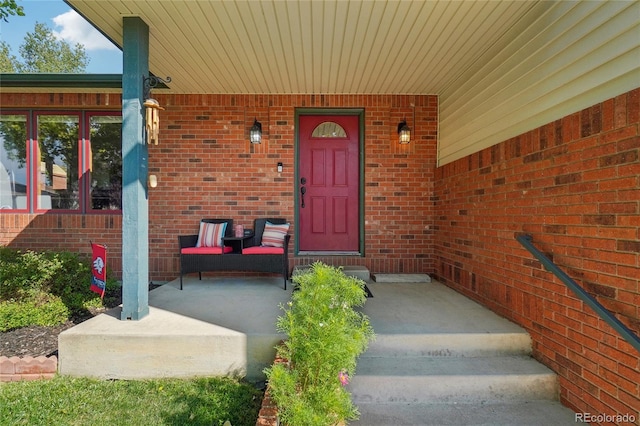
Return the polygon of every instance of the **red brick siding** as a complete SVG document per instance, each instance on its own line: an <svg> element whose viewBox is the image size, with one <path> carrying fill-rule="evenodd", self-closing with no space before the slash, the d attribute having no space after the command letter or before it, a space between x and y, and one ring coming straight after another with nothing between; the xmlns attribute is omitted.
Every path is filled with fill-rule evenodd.
<svg viewBox="0 0 640 426"><path fill-rule="evenodd" d="M365 229L365 257L321 258L326 262L347 265L365 265L373 272L433 272L433 202L431 198L436 160L437 120L437 96L371 95L157 95L164 109L160 114L160 145L149 147L149 173L158 175L158 187L149 190L150 280L172 280L178 275L177 235L195 233L201 217L231 217L238 223L251 228L254 217L283 216L292 222L291 234L295 235L294 177L295 145L295 108L364 108L365 132L364 211ZM121 216L69 215L58 214L32 215L1 213L0 243L21 248L66 249L89 253L89 239L109 245L109 266L112 277L121 275ZM120 98L112 94L3 94L1 98L3 107L52 108L59 104L67 108L88 108L120 107ZM412 143L405 147L397 143L397 124L405 117L412 130ZM256 146L248 143L248 131L255 117L263 124L263 144ZM320 258L294 258L292 253L291 264L306 263ZM284 163L284 173L278 174L275 167L278 162Z"/></svg>
<svg viewBox="0 0 640 426"><path fill-rule="evenodd" d="M640 403L640 358L638 353L536 261L514 238L517 233L532 234L536 247L552 256L555 263L636 333L640 333L640 158L639 110L640 88L563 118L437 169L435 181L435 239L436 275L441 281L523 326L531 333L534 343L534 356L561 375L561 401L578 412L609 414L634 413L637 420Z"/></svg>
<svg viewBox="0 0 640 426"><path fill-rule="evenodd" d="M23 250L35 250L70 251L80 254L88 259L91 254L90 240L95 243L106 244L108 249L108 276L120 277L122 269L122 216L118 214L108 214L90 215L50 213L42 214L21 214L1 213L0 218L0 244Z"/></svg>
<svg viewBox="0 0 640 426"><path fill-rule="evenodd" d="M195 232L201 217L233 217L236 222L250 228L255 217L276 216L288 218L293 226L290 233L295 236L294 176L295 146L295 107L365 108L365 257L322 258L330 263L367 265L373 272L431 272L433 268L430 227L432 223L430 193L432 189L435 160L437 121L437 98L432 96L256 95L181 95L157 97L163 106L161 144L150 149L150 172L159 174L159 186L150 192L150 239L155 252L153 270L166 277L175 277L178 265L175 235ZM415 108L414 143L407 147L400 147L397 142L396 124L405 116L412 122ZM248 130L256 117L263 125L263 140L261 146L248 143ZM292 264L307 263L313 259L292 257ZM275 169L278 162L283 162L284 170L280 175Z"/></svg>

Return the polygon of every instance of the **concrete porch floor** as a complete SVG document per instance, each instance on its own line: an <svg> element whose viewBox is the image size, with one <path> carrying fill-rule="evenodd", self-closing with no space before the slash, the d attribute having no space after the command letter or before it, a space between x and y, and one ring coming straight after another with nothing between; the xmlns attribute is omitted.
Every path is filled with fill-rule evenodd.
<svg viewBox="0 0 640 426"><path fill-rule="evenodd" d="M263 380L262 370L273 362L276 344L285 337L276 331L275 321L282 312L279 307L290 299L292 285L283 291L281 278L233 277L198 278L186 277L183 291L178 290L179 282L175 280L151 291L149 295L150 315L138 321L121 321L119 308L98 316L62 333L59 338L59 373L65 375L128 379L159 377L181 377L223 375L245 376L249 380ZM376 335L386 335L371 345L422 345L421 339L429 335L431 349L437 347L438 335L459 332L474 334L490 330L502 339L512 339L525 335L522 329L438 282L425 283L369 282L368 286L375 297L368 299L362 311L369 316ZM449 342L446 350L452 350ZM487 343L479 343L479 349Z"/></svg>

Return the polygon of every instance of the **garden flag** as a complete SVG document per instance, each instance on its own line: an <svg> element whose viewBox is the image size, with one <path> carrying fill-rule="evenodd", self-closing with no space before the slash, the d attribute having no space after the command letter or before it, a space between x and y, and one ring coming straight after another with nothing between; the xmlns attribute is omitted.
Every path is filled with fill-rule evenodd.
<svg viewBox="0 0 640 426"><path fill-rule="evenodd" d="M91 243L92 249L92 272L91 285L90 289L94 292L100 294L101 298L104 297L106 286L106 247L101 245Z"/></svg>

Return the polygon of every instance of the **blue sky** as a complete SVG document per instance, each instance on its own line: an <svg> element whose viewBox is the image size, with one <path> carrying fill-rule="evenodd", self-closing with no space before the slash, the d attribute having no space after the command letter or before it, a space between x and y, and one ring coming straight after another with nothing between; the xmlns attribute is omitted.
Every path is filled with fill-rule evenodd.
<svg viewBox="0 0 640 426"><path fill-rule="evenodd" d="M90 60L86 69L87 73L113 73L118 74L122 73L122 51L112 43L75 12L62 0L18 0L17 4L24 7L25 17L13 15L8 18L8 22L0 21L0 38L9 44L12 54L19 58L19 46L23 44L25 35L29 32L33 32L36 22L47 24L57 37L64 40L73 46L77 43L83 44Z"/></svg>

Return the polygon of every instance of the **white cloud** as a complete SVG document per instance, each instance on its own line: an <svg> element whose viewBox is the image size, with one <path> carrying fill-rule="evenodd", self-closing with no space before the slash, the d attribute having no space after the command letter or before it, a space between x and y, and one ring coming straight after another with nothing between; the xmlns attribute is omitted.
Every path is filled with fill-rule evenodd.
<svg viewBox="0 0 640 426"><path fill-rule="evenodd" d="M53 21L56 27L52 33L58 38L66 41L73 45L79 43L83 45L87 51L98 50L118 50L116 46L84 19L84 18L74 11L71 10L63 14L54 17Z"/></svg>

